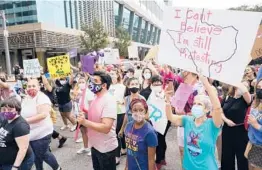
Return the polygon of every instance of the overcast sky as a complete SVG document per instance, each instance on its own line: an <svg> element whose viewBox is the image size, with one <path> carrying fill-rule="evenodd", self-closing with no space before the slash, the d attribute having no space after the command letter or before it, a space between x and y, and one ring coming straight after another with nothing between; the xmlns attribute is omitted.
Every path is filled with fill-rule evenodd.
<svg viewBox="0 0 262 170"><path fill-rule="evenodd" d="M227 9L231 7L237 7L243 5L252 5L261 4L262 6L262 0L173 0L173 6L191 7L202 8L220 9Z"/></svg>

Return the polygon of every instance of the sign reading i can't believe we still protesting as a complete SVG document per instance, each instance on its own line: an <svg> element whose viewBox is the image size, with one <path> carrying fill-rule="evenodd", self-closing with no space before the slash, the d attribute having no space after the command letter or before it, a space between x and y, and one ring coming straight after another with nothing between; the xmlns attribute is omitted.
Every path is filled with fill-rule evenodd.
<svg viewBox="0 0 262 170"><path fill-rule="evenodd" d="M250 54L261 19L262 13L233 11L225 10L217 10L171 7L167 7L164 13L164 19L159 48L158 61L164 64L168 64L178 68L197 73L201 70L202 74L225 83L236 85L241 82L245 68L249 61Z"/></svg>

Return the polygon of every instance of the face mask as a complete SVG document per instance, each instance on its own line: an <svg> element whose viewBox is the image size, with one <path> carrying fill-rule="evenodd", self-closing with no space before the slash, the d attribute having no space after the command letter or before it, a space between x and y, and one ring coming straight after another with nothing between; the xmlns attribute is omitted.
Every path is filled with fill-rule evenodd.
<svg viewBox="0 0 262 170"><path fill-rule="evenodd" d="M151 74L150 73L146 73L143 75L146 80L150 79L151 78Z"/></svg>
<svg viewBox="0 0 262 170"><path fill-rule="evenodd" d="M139 90L139 88L135 87L131 87L133 88L129 88L130 92L133 93L137 93Z"/></svg>
<svg viewBox="0 0 262 170"><path fill-rule="evenodd" d="M257 88L256 93L258 99L262 99L262 89L258 89Z"/></svg>
<svg viewBox="0 0 262 170"><path fill-rule="evenodd" d="M96 84L92 82L91 83L90 81L89 86L90 91L91 91L96 94L99 93L102 89L102 85L100 84Z"/></svg>
<svg viewBox="0 0 262 170"><path fill-rule="evenodd" d="M66 80L60 80L61 85L65 85L66 84Z"/></svg>
<svg viewBox="0 0 262 170"><path fill-rule="evenodd" d="M160 93L162 91L162 87L160 86L152 86L151 89L152 87L152 91L154 91L156 93Z"/></svg>
<svg viewBox="0 0 262 170"><path fill-rule="evenodd" d="M199 118L203 116L204 115L205 115L203 108L203 106L197 105L193 105L192 109L191 110L192 114L195 118Z"/></svg>
<svg viewBox="0 0 262 170"><path fill-rule="evenodd" d="M14 112L1 112L1 114L5 119L9 120L13 120L16 116L17 114Z"/></svg>
<svg viewBox="0 0 262 170"><path fill-rule="evenodd" d="M134 112L133 114L132 112L132 117L135 121L139 123L145 120L145 114L144 113Z"/></svg>
<svg viewBox="0 0 262 170"><path fill-rule="evenodd" d="M134 77L133 76L133 74L131 73L127 73L127 77L130 78Z"/></svg>
<svg viewBox="0 0 262 170"><path fill-rule="evenodd" d="M82 91L85 87L87 85L84 83L80 83L79 86L79 87Z"/></svg>
<svg viewBox="0 0 262 170"><path fill-rule="evenodd" d="M2 82L6 82L6 79L4 78L0 78Z"/></svg>
<svg viewBox="0 0 262 170"><path fill-rule="evenodd" d="M28 91L27 89L27 93L30 97L34 98L37 94L38 91L35 89L29 89Z"/></svg>

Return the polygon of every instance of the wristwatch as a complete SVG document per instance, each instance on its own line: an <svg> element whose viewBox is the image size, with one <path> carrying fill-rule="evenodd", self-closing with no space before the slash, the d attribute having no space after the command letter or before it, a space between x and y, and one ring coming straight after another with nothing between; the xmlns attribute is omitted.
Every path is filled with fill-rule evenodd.
<svg viewBox="0 0 262 170"><path fill-rule="evenodd" d="M11 167L18 169L19 169L19 166L12 165L14 166Z"/></svg>

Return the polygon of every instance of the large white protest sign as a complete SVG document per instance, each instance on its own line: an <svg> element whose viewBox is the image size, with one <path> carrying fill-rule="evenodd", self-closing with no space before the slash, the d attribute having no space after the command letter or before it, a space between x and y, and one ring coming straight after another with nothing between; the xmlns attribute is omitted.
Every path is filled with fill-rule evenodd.
<svg viewBox="0 0 262 170"><path fill-rule="evenodd" d="M154 92L152 92L148 100L149 110L149 118L151 121L155 130L163 135L164 135L168 120L167 119L165 111L165 105L166 107L165 99L157 98L155 96Z"/></svg>
<svg viewBox="0 0 262 170"><path fill-rule="evenodd" d="M134 45L130 46L128 46L128 51L129 59L132 58L136 58L138 60L139 59L138 52L138 47Z"/></svg>
<svg viewBox="0 0 262 170"><path fill-rule="evenodd" d="M181 8L167 7L164 13L158 58L159 63L168 64L178 68L197 73L201 70L202 74L217 80L233 85L235 85L241 82L245 68L248 63L250 54L261 19L262 14L254 12L246 12L222 10L194 9L195 8Z"/></svg>
<svg viewBox="0 0 262 170"><path fill-rule="evenodd" d="M40 67L41 69L38 59L31 59L29 60L23 60L24 74L23 72L24 76L24 77L31 78L35 78L40 77L41 74Z"/></svg>
<svg viewBox="0 0 262 170"><path fill-rule="evenodd" d="M120 57L119 54L119 50L117 49L104 49L104 60L105 64L119 64Z"/></svg>

